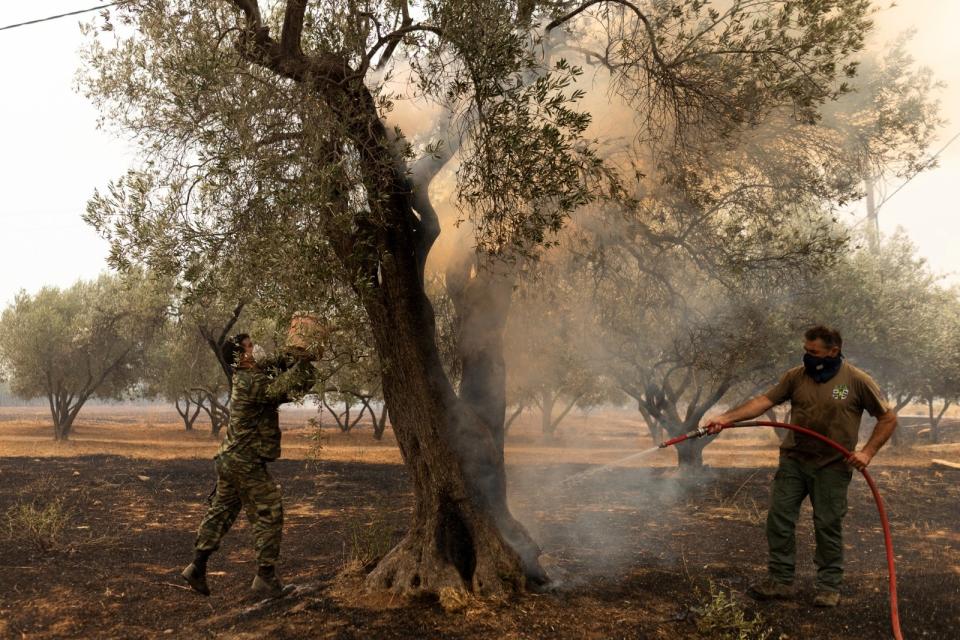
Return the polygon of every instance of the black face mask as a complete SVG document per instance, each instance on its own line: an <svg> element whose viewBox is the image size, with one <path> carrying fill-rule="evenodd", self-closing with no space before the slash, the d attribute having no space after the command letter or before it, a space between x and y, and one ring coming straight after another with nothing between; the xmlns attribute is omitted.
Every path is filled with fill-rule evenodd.
<svg viewBox="0 0 960 640"><path fill-rule="evenodd" d="M836 375L840 369L844 358L842 353L834 357L817 357L805 352L803 359L806 374L819 383L824 383L828 381Z"/></svg>

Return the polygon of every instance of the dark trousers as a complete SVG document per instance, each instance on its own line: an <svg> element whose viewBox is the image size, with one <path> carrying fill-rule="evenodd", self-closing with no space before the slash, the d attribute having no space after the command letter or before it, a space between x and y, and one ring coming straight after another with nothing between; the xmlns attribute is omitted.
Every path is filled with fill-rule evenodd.
<svg viewBox="0 0 960 640"><path fill-rule="evenodd" d="M843 576L843 555L842 522L847 510L847 491L852 475L852 469L831 467L819 468L781 455L780 464L774 479L766 527L769 553L768 572L774 580L787 584L793 583L795 575L796 549L795 530L802 502L808 495L812 504L816 546L814 561L817 568L816 585L818 589L839 591Z"/></svg>

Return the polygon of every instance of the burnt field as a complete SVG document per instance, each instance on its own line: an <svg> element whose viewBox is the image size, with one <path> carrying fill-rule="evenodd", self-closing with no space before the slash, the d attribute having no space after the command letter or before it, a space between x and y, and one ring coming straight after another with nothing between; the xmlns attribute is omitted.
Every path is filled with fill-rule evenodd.
<svg viewBox="0 0 960 640"><path fill-rule="evenodd" d="M463 602L405 601L366 594L359 583L364 569L401 536L413 501L392 441L374 442L366 431L322 436L322 449L310 450L310 435L291 426L285 436L286 458L271 467L284 488L286 519L281 575L300 587L295 595L265 605L251 600L246 591L255 569L250 529L242 517L210 564L212 596L206 599L185 588L177 573L190 559L193 536L215 476L210 459L216 444L204 433L184 434L160 419L148 426L110 412L80 425L73 443L51 445L40 424L21 414L0 424L0 577L0 638L666 638L889 638L886 574L879 522L865 482L855 477L846 521L847 579L839 609L826 611L812 607L813 537L809 506L805 505L799 530L800 590L795 602L759 605L743 594L750 582L763 575L766 560L763 521L776 452L776 440L761 432L722 439L707 449L708 471L696 478L680 478L666 452L569 483L566 478L646 445L617 415L573 419L565 442L544 444L522 422L508 446L512 507L544 549L543 561L555 583L548 589L508 600L474 599ZM960 622L960 471L930 466L930 457L956 457L951 444L944 449L886 450L872 467L890 511L898 561L903 629L907 638L956 638Z"/></svg>

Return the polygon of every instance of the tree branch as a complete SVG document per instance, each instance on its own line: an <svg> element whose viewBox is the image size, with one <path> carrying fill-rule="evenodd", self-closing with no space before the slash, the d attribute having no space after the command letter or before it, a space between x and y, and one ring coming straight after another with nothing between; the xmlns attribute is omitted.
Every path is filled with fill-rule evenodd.
<svg viewBox="0 0 960 640"><path fill-rule="evenodd" d="M288 0L286 7L284 19L281 34L280 49L283 54L292 57L297 57L302 55L301 41L306 5L306 0Z"/></svg>
<svg viewBox="0 0 960 640"><path fill-rule="evenodd" d="M380 58L376 67L377 71L383 69L392 56L402 38L397 38L389 42ZM409 11L409 3L405 1L401 3L401 9L403 18L400 27L402 29L408 28L413 25L413 21ZM382 38L381 34L378 32L378 38Z"/></svg>
<svg viewBox="0 0 960 640"><path fill-rule="evenodd" d="M217 340L217 346L218 348L223 345L226 340L229 333L238 320L245 306L245 301L240 301L234 309L231 315L219 336Z"/></svg>
<svg viewBox="0 0 960 640"><path fill-rule="evenodd" d="M241 10L245 14L248 27L254 29L263 28L262 21L257 0L230 0L231 3Z"/></svg>
<svg viewBox="0 0 960 640"><path fill-rule="evenodd" d="M443 38L444 32L438 27L422 23L417 23L401 28L382 37L377 41L365 55L357 73L361 76L365 75L372 59L380 48L386 45L391 45L394 49L406 34L420 31L433 33ZM390 55L394 51L390 48Z"/></svg>
<svg viewBox="0 0 960 640"><path fill-rule="evenodd" d="M423 156L416 161L410 169L409 180L411 184L411 205L419 216L417 228L417 255L421 281L423 281L426 261L430 251L441 231L438 215L429 196L429 186L436 176L458 151L461 143L460 138L455 136L451 142L449 134L454 114L448 112L446 118L436 124L430 135L441 139L443 145L436 153Z"/></svg>
<svg viewBox="0 0 960 640"><path fill-rule="evenodd" d="M559 425L562 420L566 418L566 417L574 407L585 394L581 393L574 397L556 419L552 422L552 426L555 428Z"/></svg>
<svg viewBox="0 0 960 640"><path fill-rule="evenodd" d="M630 2L623 0L589 0L567 14L556 19L549 23L545 29L547 33L567 22L588 9L595 5L608 3L620 5L632 11L643 24L647 33L651 54L655 62L660 66L664 68L668 67L659 50L656 43L656 34L649 19L640 9Z"/></svg>
<svg viewBox="0 0 960 640"><path fill-rule="evenodd" d="M291 53L287 48L294 39L299 50L299 37L302 33L303 10L300 6L302 0L291 0L287 7L284 24L286 40L280 45L270 36L268 28L263 25L256 0L227 0L246 15L246 26L241 32L238 48L242 57L249 62L259 65L272 71L281 76L299 82L310 81L340 86L350 75L349 65L340 56L332 54L308 57L299 52Z"/></svg>
<svg viewBox="0 0 960 640"><path fill-rule="evenodd" d="M519 403L514 410L510 415L505 421L504 426L504 431L508 430L513 423L522 413L527 407L525 403Z"/></svg>

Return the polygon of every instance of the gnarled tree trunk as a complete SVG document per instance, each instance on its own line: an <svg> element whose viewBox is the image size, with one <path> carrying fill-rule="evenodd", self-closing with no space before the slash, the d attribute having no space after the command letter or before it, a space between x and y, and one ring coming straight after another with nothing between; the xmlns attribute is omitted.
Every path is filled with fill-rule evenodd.
<svg viewBox="0 0 960 640"><path fill-rule="evenodd" d="M696 438L676 445L678 464L681 470L691 470L703 468L703 451L709 442L706 438Z"/></svg>
<svg viewBox="0 0 960 640"><path fill-rule="evenodd" d="M59 387L57 389L48 393L48 401L54 428L54 439L59 442L68 440L78 413L89 397L89 393L84 392L77 395L68 392Z"/></svg>
<svg viewBox="0 0 960 640"><path fill-rule="evenodd" d="M523 589L528 579L545 580L545 576L536 559L540 552L521 525L514 520L507 505L503 450L503 400L497 397L499 386L489 382L499 376L496 358L470 366L464 377L473 381L464 388L464 400L457 396L444 373L435 341L432 310L420 283L414 265L404 265L402 255L381 264L383 297L391 306L367 305L383 368L383 388L399 447L411 474L415 499L414 516L409 532L368 577L368 585L406 594L434 592L444 587L464 588L484 594ZM490 408L501 406L498 421Z"/></svg>
<svg viewBox="0 0 960 640"><path fill-rule="evenodd" d="M953 402L949 400L944 400L941 408L939 412L935 411L934 404L936 399L932 398L927 398L928 412L930 423L931 442L935 444L939 443L941 435L940 430L941 420Z"/></svg>
<svg viewBox="0 0 960 640"><path fill-rule="evenodd" d="M384 403L379 417L373 407L373 396L366 396L362 398L364 408L371 417L373 429L373 435L375 440L381 440L386 429L388 418L388 412L386 404Z"/></svg>
<svg viewBox="0 0 960 640"><path fill-rule="evenodd" d="M195 422L202 409L200 401L195 403L190 397L183 397L175 400L175 407L177 412L184 424L186 431L192 431ZM191 406L195 407L191 412ZM181 403L183 403L183 407L181 409Z"/></svg>
<svg viewBox="0 0 960 640"><path fill-rule="evenodd" d="M557 397L551 390L544 390L540 395L541 421L541 432L544 438L551 441L555 435L555 425L553 419L553 412Z"/></svg>

